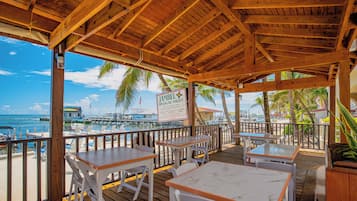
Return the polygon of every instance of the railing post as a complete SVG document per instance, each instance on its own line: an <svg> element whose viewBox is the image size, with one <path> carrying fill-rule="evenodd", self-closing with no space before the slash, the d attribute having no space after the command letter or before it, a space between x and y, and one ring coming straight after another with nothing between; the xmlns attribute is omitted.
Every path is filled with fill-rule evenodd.
<svg viewBox="0 0 357 201"><path fill-rule="evenodd" d="M223 134L222 129L219 125L218 130L218 143L219 141L218 147L218 151L221 152L222 151L223 143Z"/></svg>

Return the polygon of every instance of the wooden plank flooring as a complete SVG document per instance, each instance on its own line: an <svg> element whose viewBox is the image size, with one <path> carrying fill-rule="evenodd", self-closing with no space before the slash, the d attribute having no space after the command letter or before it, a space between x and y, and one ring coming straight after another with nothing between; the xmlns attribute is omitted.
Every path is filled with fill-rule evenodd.
<svg viewBox="0 0 357 201"><path fill-rule="evenodd" d="M297 166L297 201L309 201L313 200L315 181L315 172L318 167L324 164L324 159L322 154L311 153L305 152L300 152L296 160ZM242 147L233 145L226 145L224 151L216 153L210 155L210 160L212 160L230 163L239 164L243 164L242 157ZM163 170L158 172L154 174L154 201L165 201L169 200L169 196L168 189L165 185L165 181L173 177L171 175L167 170ZM119 193L117 191L117 187L118 183L114 183L106 186L104 192L104 197L106 201L123 201L132 200L134 193L125 189ZM139 196L138 201L143 201L147 200L148 193L147 188L143 187ZM87 196L84 200L91 201Z"/></svg>

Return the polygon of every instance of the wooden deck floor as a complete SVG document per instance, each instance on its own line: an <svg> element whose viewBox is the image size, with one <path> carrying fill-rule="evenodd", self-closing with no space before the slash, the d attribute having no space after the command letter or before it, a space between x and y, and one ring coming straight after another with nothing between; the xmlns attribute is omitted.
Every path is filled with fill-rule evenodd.
<svg viewBox="0 0 357 201"><path fill-rule="evenodd" d="M309 201L313 200L314 193L315 179L315 172L318 167L324 164L324 159L322 154L315 154L304 152L300 152L296 160L297 166L297 201ZM216 153L210 155L210 160L212 160L230 163L239 164L243 164L242 157L242 147L233 145L229 145L225 147L224 151ZM165 201L169 200L168 189L165 185L165 181L173 177L171 175L167 170L163 170L154 174L154 200L159 201ZM134 193L124 189L121 193L116 192L118 183L106 185L104 192L104 197L106 201L123 201L132 200ZM142 201L147 200L147 189L143 187L139 196L138 201ZM88 201L90 200L87 196L84 200Z"/></svg>

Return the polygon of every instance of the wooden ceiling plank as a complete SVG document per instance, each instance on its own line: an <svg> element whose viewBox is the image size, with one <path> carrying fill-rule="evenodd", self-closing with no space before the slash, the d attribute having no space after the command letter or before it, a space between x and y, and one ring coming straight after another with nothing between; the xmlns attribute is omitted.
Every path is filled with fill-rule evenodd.
<svg viewBox="0 0 357 201"><path fill-rule="evenodd" d="M173 40L168 43L165 47L160 50L161 55L162 54L166 54L169 52L178 45L188 38L194 34L222 13L217 9L213 9L206 15L196 24L191 27L182 33L177 37Z"/></svg>
<svg viewBox="0 0 357 201"><path fill-rule="evenodd" d="M334 29L329 29L331 30L325 29L310 29L284 28L280 28L274 27L274 28L258 26L253 32L259 35L274 36L292 37L305 38L314 38L331 39L335 39L337 36L337 31Z"/></svg>
<svg viewBox="0 0 357 201"><path fill-rule="evenodd" d="M27 10L31 10L32 11L36 3L36 0L31 0L28 6Z"/></svg>
<svg viewBox="0 0 357 201"><path fill-rule="evenodd" d="M140 0L133 2L133 4L126 8L123 7L118 5L112 5L104 9L87 22L87 27L86 32L81 38L75 37L78 40L74 40L72 36L68 37L72 39L67 40L66 46L66 50L71 49L82 41L104 28L125 15L132 10L143 5L147 0Z"/></svg>
<svg viewBox="0 0 357 201"><path fill-rule="evenodd" d="M219 54L228 48L233 44L234 44L240 40L241 40L242 36L242 33L237 33L239 34L236 34L232 37L228 39L222 43L221 43L213 48L207 51L199 56L194 60L194 64L196 65L206 60L215 55Z"/></svg>
<svg viewBox="0 0 357 201"><path fill-rule="evenodd" d="M328 53L312 55L313 56L307 56L299 58L299 60L294 60L288 59L275 62L267 64L257 64L249 66L244 66L244 68L225 70L220 70L194 74L190 75L188 81L202 81L215 79L220 78L224 79L225 78L233 78L236 76L241 75L260 74L267 73L267 74L276 72L281 71L291 70L296 68L305 68L320 65L334 63L339 61L343 61L349 59L349 55L348 51L338 51L336 52Z"/></svg>
<svg viewBox="0 0 357 201"><path fill-rule="evenodd" d="M318 54L326 52L326 50L322 49L313 48L305 47L299 47L283 45L271 44L267 44L269 45L264 46L266 50L270 50L277 51L285 52L296 53L308 55L314 54Z"/></svg>
<svg viewBox="0 0 357 201"><path fill-rule="evenodd" d="M321 87L334 86L336 82L330 81L329 82L326 78L318 77L311 77L307 78L304 78L288 80L283 80L275 82L253 83L244 84L242 88L236 88L236 91L240 93L251 92L273 91L280 90L296 89L305 88L314 88Z"/></svg>
<svg viewBox="0 0 357 201"><path fill-rule="evenodd" d="M235 14L227 5L227 3L222 1L223 0L211 0L211 1L217 8L221 10L224 15L233 23L235 24L244 35L249 35L251 34L250 27L246 24L242 22L241 17L239 14Z"/></svg>
<svg viewBox="0 0 357 201"><path fill-rule="evenodd" d="M343 48L344 48L342 43L346 32L348 31L349 26L349 19L354 7L354 4L355 0L345 0L345 8L343 12L342 18L339 31L337 40L336 45L336 49L339 50Z"/></svg>
<svg viewBox="0 0 357 201"><path fill-rule="evenodd" d="M243 52L244 50L244 46L245 45L241 44L239 45L233 49L226 52L212 61L198 68L200 70L208 71L210 70L219 64L220 64ZM242 57L244 58L243 54Z"/></svg>
<svg viewBox="0 0 357 201"><path fill-rule="evenodd" d="M287 0L235 0L232 4L232 9L256 9L277 8L295 8L314 7L326 7L343 6L343 1L339 0Z"/></svg>
<svg viewBox="0 0 357 201"><path fill-rule="evenodd" d="M273 44L284 45L302 47L309 47L318 48L331 49L331 50L335 49L334 45L335 41L331 40L317 39L310 39L282 37L261 36L260 36L259 39L260 43L267 44Z"/></svg>
<svg viewBox="0 0 357 201"><path fill-rule="evenodd" d="M331 65L330 66L328 76L328 80L333 80L336 73L337 67L337 65L333 64Z"/></svg>
<svg viewBox="0 0 357 201"><path fill-rule="evenodd" d="M143 45L141 46L145 47L164 31L172 24L176 21L182 16L186 13L193 7L201 1L198 0L188 0L190 1L185 1L185 4L179 9L171 16L166 20L162 23L158 25L155 29L150 35L146 36L144 40L143 41Z"/></svg>
<svg viewBox="0 0 357 201"><path fill-rule="evenodd" d="M340 20L338 15L328 16L284 16L278 15L280 16L272 15L247 15L244 21L244 23L251 24L274 24L301 25L339 25Z"/></svg>
<svg viewBox="0 0 357 201"><path fill-rule="evenodd" d="M95 15L103 9L110 3L111 3L111 0L86 0L81 3L62 21L51 34L50 39L49 48L52 49L61 42L78 28Z"/></svg>
<svg viewBox="0 0 357 201"><path fill-rule="evenodd" d="M183 60L206 45L210 43L212 41L216 39L234 27L235 26L231 23L227 23L219 28L219 29L213 32L206 37L202 39L196 43L188 49L184 51L181 55L179 55L177 59L179 60Z"/></svg>
<svg viewBox="0 0 357 201"><path fill-rule="evenodd" d="M148 0L142 7L136 10L134 10L127 15L126 15L125 19L121 22L113 33L112 36L114 38L116 38L124 32L133 22L146 8L151 2L153 0Z"/></svg>

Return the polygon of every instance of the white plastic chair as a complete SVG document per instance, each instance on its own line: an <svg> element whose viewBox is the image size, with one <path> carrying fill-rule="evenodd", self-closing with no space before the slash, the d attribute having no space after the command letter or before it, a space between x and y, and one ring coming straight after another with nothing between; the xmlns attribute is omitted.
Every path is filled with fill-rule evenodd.
<svg viewBox="0 0 357 201"><path fill-rule="evenodd" d="M196 144L191 147L193 152L199 153L203 153L204 155L204 157L202 158L193 158L191 159L195 161L199 164L203 164L209 161L209 140L208 142L200 143L201 144Z"/></svg>
<svg viewBox="0 0 357 201"><path fill-rule="evenodd" d="M280 171L287 172L291 173L292 176L290 181L289 182L288 197L288 201L295 201L296 199L295 189L296 187L296 164L288 164L276 162L261 161L257 161L256 166L256 167Z"/></svg>
<svg viewBox="0 0 357 201"><path fill-rule="evenodd" d="M65 155L65 159L71 168L73 173L72 172L72 177L70 185L68 200L71 200L71 197L73 193L75 196L75 201L79 200L78 199L78 194L80 190L80 201L83 201L83 196L84 192L87 192L90 197L94 197L94 190L90 188L89 184L87 179L85 179L85 175L80 173L84 171L80 171L79 162L76 160L74 155L68 153L68 154ZM90 180L94 180L94 177L88 175L89 178L90 176Z"/></svg>
<svg viewBox="0 0 357 201"><path fill-rule="evenodd" d="M135 200L137 199L140 192L142 186L144 186L148 187L148 184L144 182L145 176L149 174L149 170L148 167L144 166L140 166L138 167L132 168L121 172L121 180L120 184L118 188L118 192L121 192L123 188L124 187L125 187L135 192L133 200ZM154 148L143 145L137 145L133 147L135 148L135 149L146 152L150 152L150 153L154 152ZM128 174L133 175L135 174L136 180L136 187L129 184L125 182L125 180L128 175ZM141 178L139 178L139 174L141 174Z"/></svg>
<svg viewBox="0 0 357 201"><path fill-rule="evenodd" d="M176 177L182 174L198 167L198 164L195 162L188 162L190 163L185 163L183 164L177 168L173 168L170 170L174 178L175 177Z"/></svg>

